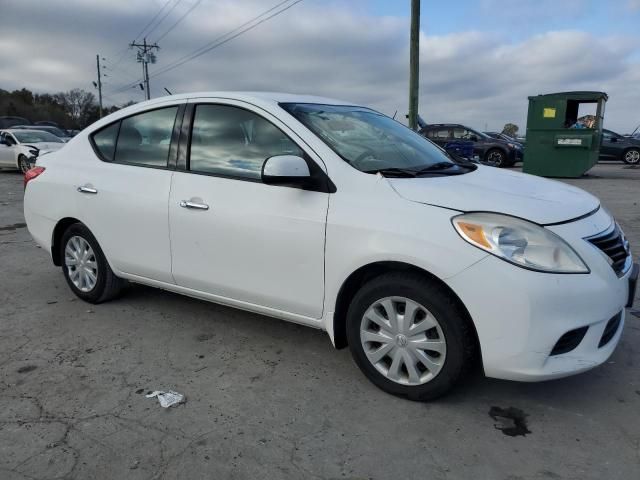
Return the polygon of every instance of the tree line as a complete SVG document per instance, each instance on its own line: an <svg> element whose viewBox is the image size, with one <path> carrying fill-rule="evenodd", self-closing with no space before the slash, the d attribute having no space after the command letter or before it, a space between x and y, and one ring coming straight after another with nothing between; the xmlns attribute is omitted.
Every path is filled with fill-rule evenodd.
<svg viewBox="0 0 640 480"><path fill-rule="evenodd" d="M34 93L25 88L19 90L9 91L0 88L0 116L17 116L25 118L31 122L42 121L51 121L66 129L82 129L99 119L99 107L94 94L78 88L53 94L45 93ZM116 111L121 107L112 106L103 108L103 116ZM126 106L135 103L130 101Z"/></svg>

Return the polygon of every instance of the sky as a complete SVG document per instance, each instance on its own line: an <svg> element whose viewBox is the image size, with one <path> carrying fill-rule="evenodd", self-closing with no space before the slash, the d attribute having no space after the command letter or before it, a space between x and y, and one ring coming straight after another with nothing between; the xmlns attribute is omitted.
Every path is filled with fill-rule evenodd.
<svg viewBox="0 0 640 480"><path fill-rule="evenodd" d="M82 88L97 93L91 83L96 79L96 53L103 59L104 103L120 105L129 100L141 101L145 97L139 86L142 65L136 62L135 50L126 48L133 39L158 41L157 62L149 66L152 97L166 95L165 88L175 93L209 90L260 90L315 94L366 105L402 119L408 110L408 77L410 0L305 0L222 45L175 68L163 71L183 58L265 12L282 1L273 0L0 0L0 88L10 90L24 87L40 93ZM421 6L419 113L429 123L456 122L482 130L500 130L506 122L516 123L524 131L529 95L572 90L601 90L609 94L604 127L626 134L640 124L640 0L423 0ZM280 9L296 1L288 0Z"/></svg>

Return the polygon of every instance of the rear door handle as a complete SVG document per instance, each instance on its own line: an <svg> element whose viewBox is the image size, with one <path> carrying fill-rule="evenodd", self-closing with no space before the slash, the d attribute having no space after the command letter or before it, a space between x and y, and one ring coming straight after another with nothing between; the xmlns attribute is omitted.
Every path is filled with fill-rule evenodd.
<svg viewBox="0 0 640 480"><path fill-rule="evenodd" d="M209 205L202 203L198 203L190 201L184 200L180 201L180 206L184 208L202 210L207 210L209 209Z"/></svg>
<svg viewBox="0 0 640 480"><path fill-rule="evenodd" d="M86 186L79 186L77 189L78 192L82 193L97 194L98 192L98 190L92 187L88 186L84 185Z"/></svg>

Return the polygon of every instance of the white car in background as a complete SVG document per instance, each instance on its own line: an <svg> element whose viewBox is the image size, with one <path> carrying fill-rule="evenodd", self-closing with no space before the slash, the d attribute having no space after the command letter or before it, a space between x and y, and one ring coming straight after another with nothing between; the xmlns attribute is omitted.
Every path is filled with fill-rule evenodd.
<svg viewBox="0 0 640 480"><path fill-rule="evenodd" d="M638 271L620 227L594 196L566 184L453 159L433 143L390 118L367 108L325 98L285 94L224 92L171 96L137 104L105 117L73 138L62 151L45 156L25 176L24 214L30 233L60 268L71 290L83 300L97 304L117 296L128 280L326 330L336 347L349 347L358 366L373 383L390 393L418 400L432 399L451 388L467 368L481 364L487 377L536 382L585 371L605 362L621 339L627 306L632 302Z"/></svg>
<svg viewBox="0 0 640 480"><path fill-rule="evenodd" d="M48 132L37 130L7 129L5 130L0 130L0 168L16 168L25 172L34 165L38 157L57 150L66 145L63 141L54 135Z"/></svg>

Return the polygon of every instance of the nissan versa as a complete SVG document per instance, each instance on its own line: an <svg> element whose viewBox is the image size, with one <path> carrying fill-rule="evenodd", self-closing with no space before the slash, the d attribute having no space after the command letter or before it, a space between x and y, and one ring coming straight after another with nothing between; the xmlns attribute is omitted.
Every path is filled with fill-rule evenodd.
<svg viewBox="0 0 640 480"><path fill-rule="evenodd" d="M605 362L619 342L625 321L625 305L631 305L638 272L622 230L595 197L579 189L557 182L453 159L433 143L390 118L368 108L319 97L263 93L203 93L160 98L117 111L80 133L61 149L42 157L25 176L25 217L32 236L61 268L69 286L79 298L96 304L116 297L128 280L326 330L336 348L349 347L358 366L373 383L387 392L418 400L429 400L449 390L469 366L481 365L488 377L525 381L545 380L582 372Z"/></svg>

